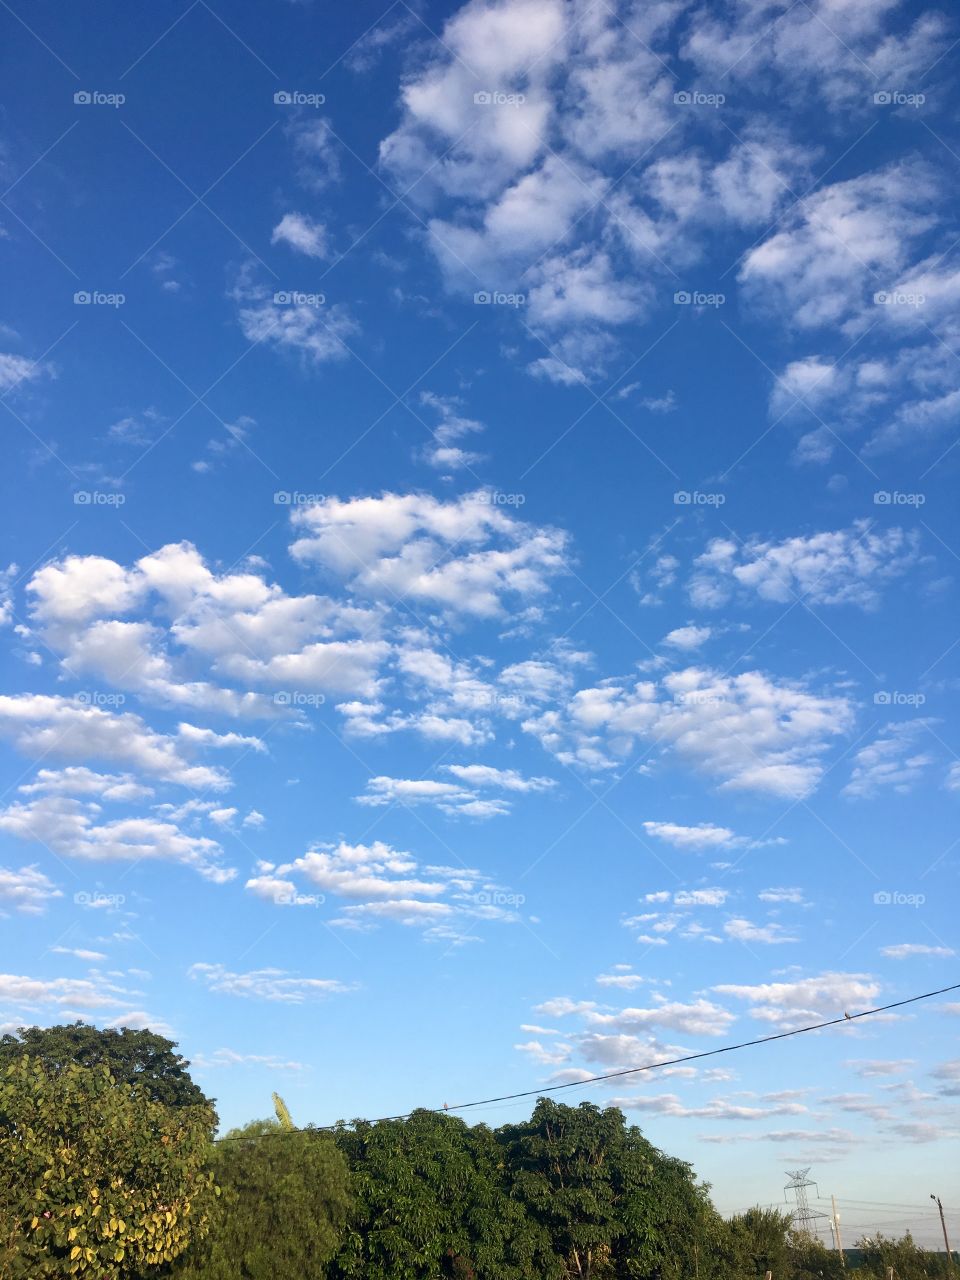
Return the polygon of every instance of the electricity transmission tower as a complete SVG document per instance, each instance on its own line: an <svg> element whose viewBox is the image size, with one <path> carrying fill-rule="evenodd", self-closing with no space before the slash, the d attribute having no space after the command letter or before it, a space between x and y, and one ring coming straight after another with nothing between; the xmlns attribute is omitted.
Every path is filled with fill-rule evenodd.
<svg viewBox="0 0 960 1280"><path fill-rule="evenodd" d="M813 1187L819 1195L817 1183L807 1178L811 1168L787 1172L787 1176L790 1180L784 1189L785 1199L788 1199L788 1193L792 1191L796 1206L792 1216L795 1228L798 1233L812 1239L818 1237L817 1221L828 1216L818 1211L810 1208L807 1196L807 1188Z"/></svg>

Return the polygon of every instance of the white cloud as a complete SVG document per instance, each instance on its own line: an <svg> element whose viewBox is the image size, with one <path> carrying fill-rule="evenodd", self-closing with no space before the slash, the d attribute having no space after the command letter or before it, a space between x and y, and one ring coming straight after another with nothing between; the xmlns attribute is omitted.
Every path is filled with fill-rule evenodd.
<svg viewBox="0 0 960 1280"><path fill-rule="evenodd" d="M439 940L438 929L444 929L443 939L455 943L478 940L455 930L458 922L492 921L510 923L519 919L517 909L524 899L490 882L481 872L466 866L421 866L413 855L383 842L350 844L343 841L336 845L317 847L286 864L260 863L257 875L246 882L247 890L275 905L321 905L329 896L345 903L340 916L331 923L348 928L370 928L380 919L426 929L429 937ZM305 883L306 892L299 891L296 882Z"/></svg>
<svg viewBox="0 0 960 1280"><path fill-rule="evenodd" d="M759 791L782 796L802 796L814 788L822 772L821 758L831 737L846 731L852 723L852 710L846 698L814 695L797 683L775 681L756 670L731 677L702 667L667 674L659 683L644 680L631 685L613 679L575 693L562 712L552 711L528 719L523 725L565 764L606 770L630 752L635 741L649 741L665 752L672 752L719 781L724 789Z"/></svg>
<svg viewBox="0 0 960 1280"><path fill-rule="evenodd" d="M507 600L538 600L547 594L549 581L566 569L566 535L556 530L526 525L495 505L490 494L482 491L445 502L427 495L385 494L379 498L331 499L297 509L290 517L300 536L290 548L295 558L307 564L318 564L347 581L356 593L387 601L408 600L478 617L493 617L503 613Z"/></svg>
<svg viewBox="0 0 960 1280"><path fill-rule="evenodd" d="M20 751L36 758L52 756L74 761L101 760L133 767L149 776L195 789L223 790L231 785L228 776L219 769L194 764L183 755L181 739L154 732L134 713L115 713L67 698L36 694L23 694L12 696L0 696L0 731L11 737Z"/></svg>
<svg viewBox="0 0 960 1280"><path fill-rule="evenodd" d="M696 650L709 640L712 634L712 628L689 625L671 631L664 637L663 644L667 645L685 652Z"/></svg>
<svg viewBox="0 0 960 1280"><path fill-rule="evenodd" d="M51 372L50 367L42 362L33 360L13 353L0 353L0 392L7 393L11 392L17 387L35 380Z"/></svg>
<svg viewBox="0 0 960 1280"><path fill-rule="evenodd" d="M716 608L728 603L739 587L740 593L755 593L763 600L787 604L798 598L813 604L850 604L865 609L875 609L880 601L880 589L891 580L905 574L917 561L919 535L894 527L875 534L865 519L847 530L788 538L780 542L764 542L754 538L742 544L726 538L714 538L695 563L695 571L688 585L691 601L701 607Z"/></svg>
<svg viewBox="0 0 960 1280"><path fill-rule="evenodd" d="M918 719L913 721L891 722L886 725L880 736L856 753L850 780L843 790L843 794L855 798L868 798L888 789L901 794L909 792L925 776L926 770L936 761L933 754L918 749L917 740L925 737L927 729L935 722L929 719Z"/></svg>
<svg viewBox="0 0 960 1280"><path fill-rule="evenodd" d="M754 985L742 984L721 984L712 989L718 993L750 1002L750 1015L758 1020L769 1022L779 1029L787 1029L872 1006L881 989L879 983L869 974L827 971L816 976L784 982L771 982Z"/></svg>
<svg viewBox="0 0 960 1280"><path fill-rule="evenodd" d="M180 862L192 867L206 878L220 883L231 878L236 873L221 865L222 848L216 841L205 837L188 835L173 823L145 817L130 817L100 822L100 805L52 794L24 803L15 803L0 811L0 830L23 839L38 841L58 854L96 862L117 860L137 862L143 859Z"/></svg>
<svg viewBox="0 0 960 1280"><path fill-rule="evenodd" d="M17 870L12 867L0 867L0 915L4 914L5 910L12 909L27 914L42 914L51 898L63 897L62 893L48 877L35 866L25 866Z"/></svg>
<svg viewBox="0 0 960 1280"><path fill-rule="evenodd" d="M706 823L689 826L668 822L643 821L643 826L647 833L684 851L698 851L730 848L735 846L740 840L731 829Z"/></svg>
<svg viewBox="0 0 960 1280"><path fill-rule="evenodd" d="M526 777L513 769L500 769L488 765L474 764L472 765L447 765L441 766L444 771L452 774L463 783L477 788L488 787L522 793L548 790L556 785L555 780L547 777Z"/></svg>
<svg viewBox="0 0 960 1280"><path fill-rule="evenodd" d="M54 946L50 948L51 952L58 954L70 955L77 959L89 963L95 963L107 960L106 954L92 950L80 948L70 948L62 946Z"/></svg>
<svg viewBox="0 0 960 1280"><path fill-rule="evenodd" d="M624 964L612 965L613 972L598 975L595 980L599 986L630 990L638 986L650 983L654 980L632 972L631 966Z"/></svg>
<svg viewBox="0 0 960 1280"><path fill-rule="evenodd" d="M871 1059L867 1060L847 1060L843 1065L854 1071L858 1075L864 1078L886 1077L904 1072L914 1065L914 1059Z"/></svg>
<svg viewBox="0 0 960 1280"><path fill-rule="evenodd" d="M759 891L757 896L760 901L778 904L786 903L797 904L802 904L804 900L803 890L796 887L772 887Z"/></svg>
<svg viewBox="0 0 960 1280"><path fill-rule="evenodd" d="M483 819L507 814L510 810L509 802L496 798L481 798L473 791L457 784L428 779L404 779L382 775L367 779L366 794L356 797L358 803L368 806L379 807L391 804L413 805L428 804L451 816L465 815Z"/></svg>
<svg viewBox="0 0 960 1280"><path fill-rule="evenodd" d="M423 456L427 463L438 470L450 472L470 468L483 461L483 455L462 447L459 442L465 438L486 430L481 422L465 417L460 411L461 403L457 398L439 396L430 392L422 392L420 397L421 403L435 410L439 416L440 422L433 432L433 443L424 449Z"/></svg>
<svg viewBox="0 0 960 1280"><path fill-rule="evenodd" d="M370 695L378 689L377 673L390 648L378 635L378 611L316 595L291 596L251 569L217 575L191 543L164 545L129 568L100 557L69 556L34 573L27 588L33 599L33 614L48 646L61 655L64 669L71 676L90 674L162 704L273 718L285 711L267 694L224 687L223 680L284 691L291 705L291 691ZM196 662L207 663L214 680L198 680L192 677ZM123 616L136 608L150 610L150 621L132 621Z"/></svg>
<svg viewBox="0 0 960 1280"><path fill-rule="evenodd" d="M196 1069L207 1069L228 1068L239 1066L265 1067L272 1071L283 1071L298 1072L310 1069L304 1064L297 1061L283 1059L274 1055L263 1055L243 1053L225 1047L218 1049L208 1056L202 1053L193 1055L190 1066Z"/></svg>
<svg viewBox="0 0 960 1280"><path fill-rule="evenodd" d="M81 766L71 766L60 770L41 769L35 774L33 781L18 788L21 793L29 795L44 794L79 796L90 796L109 801L127 801L143 799L153 795L153 789L140 783L130 774L102 774Z"/></svg>
<svg viewBox="0 0 960 1280"><path fill-rule="evenodd" d="M798 1102L782 1102L769 1106L751 1106L725 1099L714 1099L704 1105L693 1107L683 1104L675 1093L649 1096L632 1096L616 1099L614 1104L630 1110L638 1110L675 1118L748 1121L764 1121L771 1117L781 1115L798 1115L807 1113L809 1108Z"/></svg>
<svg viewBox="0 0 960 1280"><path fill-rule="evenodd" d="M523 1043L516 1044L512 1047L517 1051L527 1054L537 1062L544 1065L558 1065L569 1060L572 1048L568 1045L558 1042L545 1047L540 1041L533 1040Z"/></svg>
<svg viewBox="0 0 960 1280"><path fill-rule="evenodd" d="M597 1008L596 1002L587 1001L575 1001L568 997L554 997L536 1006L535 1012L545 1014L550 1017L562 1017L589 1012Z"/></svg>
<svg viewBox="0 0 960 1280"><path fill-rule="evenodd" d="M590 1011L586 1013L587 1024L607 1027L622 1032L633 1032L646 1028L660 1027L684 1034L718 1036L723 1035L736 1019L736 1015L711 1001L701 998L688 1003L664 1000L647 1008L626 1008L611 1014Z"/></svg>
<svg viewBox="0 0 960 1280"><path fill-rule="evenodd" d="M945 946L934 946L926 944L904 943L881 947L881 954L889 958L898 959L908 959L916 956L947 959L956 955L956 951L952 948Z"/></svg>
<svg viewBox="0 0 960 1280"><path fill-rule="evenodd" d="M728 937L745 943L778 944L796 942L797 938L786 933L781 925L774 923L759 925L743 918L734 918L725 922L723 928Z"/></svg>
<svg viewBox="0 0 960 1280"><path fill-rule="evenodd" d="M306 215L295 212L285 214L272 232L271 244L281 243L311 258L322 259L328 256L327 232L325 226Z"/></svg>
<svg viewBox="0 0 960 1280"><path fill-rule="evenodd" d="M0 1001L26 1009L51 1004L62 1010L71 1012L109 1009L127 1003L131 993L100 974L83 979L61 978L35 978L22 975L0 974Z"/></svg>
<svg viewBox="0 0 960 1280"><path fill-rule="evenodd" d="M935 220L931 213L941 196L935 174L923 161L902 161L848 180L824 186L798 204L779 229L745 256L739 277L753 303L805 330L830 325L857 331L867 326L878 279L895 278L907 264L914 244Z"/></svg>
<svg viewBox="0 0 960 1280"><path fill-rule="evenodd" d="M204 983L208 989L216 993L283 1003L299 1003L349 991L351 987L337 980L301 977L276 968L268 968L240 973L232 972L218 964L196 963L188 970L189 976Z"/></svg>
<svg viewBox="0 0 960 1280"><path fill-rule="evenodd" d="M237 283L232 295L238 304L238 321L244 337L252 344L265 344L283 352L299 354L306 367L316 366L345 359L350 355L348 340L359 331L359 326L344 304L326 305L322 299L315 301L305 293L284 297L268 288L254 284L249 273L243 273Z"/></svg>

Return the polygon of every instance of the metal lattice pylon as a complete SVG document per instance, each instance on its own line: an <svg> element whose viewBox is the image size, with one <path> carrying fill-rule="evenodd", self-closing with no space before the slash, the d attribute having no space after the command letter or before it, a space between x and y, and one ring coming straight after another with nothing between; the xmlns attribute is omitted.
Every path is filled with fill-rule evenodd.
<svg viewBox="0 0 960 1280"><path fill-rule="evenodd" d="M786 1175L790 1180L784 1189L785 1199L789 1198L788 1193L793 1192L796 1208L792 1215L794 1226L797 1232L810 1238L818 1238L818 1219L827 1218L825 1214L810 1208L807 1196L807 1189L813 1187L819 1196L817 1183L808 1178L810 1167L796 1171L787 1171Z"/></svg>

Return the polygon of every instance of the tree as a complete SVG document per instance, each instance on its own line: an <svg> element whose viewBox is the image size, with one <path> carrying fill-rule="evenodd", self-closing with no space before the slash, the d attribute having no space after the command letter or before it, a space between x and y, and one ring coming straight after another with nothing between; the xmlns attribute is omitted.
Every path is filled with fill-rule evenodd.
<svg viewBox="0 0 960 1280"><path fill-rule="evenodd" d="M357 1200L348 1235L336 1262L336 1275L355 1280L432 1280L439 1276L476 1280L519 1280L522 1276L548 1280L563 1276L545 1232L527 1216L523 1205L510 1198L503 1153L493 1133L485 1126L468 1127L461 1119L420 1109L405 1120L355 1123L337 1130L337 1141L350 1163Z"/></svg>
<svg viewBox="0 0 960 1280"><path fill-rule="evenodd" d="M856 1247L860 1255L857 1266L872 1276L885 1277L892 1266L897 1280L926 1280L935 1277L948 1277L953 1275L953 1268L945 1253L941 1254L925 1250L914 1242L911 1234L908 1232L897 1240L879 1234L858 1240Z"/></svg>
<svg viewBox="0 0 960 1280"><path fill-rule="evenodd" d="M711 1272L723 1226L708 1200L707 1189L697 1184L687 1164L667 1158L650 1144L636 1126L628 1126L621 1110L584 1103L574 1109L541 1097L529 1121L498 1130L512 1181L512 1193L549 1235L568 1276L583 1280L596 1280L610 1276L637 1278L699 1275L704 1280Z"/></svg>
<svg viewBox="0 0 960 1280"><path fill-rule="evenodd" d="M105 1066L82 1067L70 1062L53 1071L42 1062L22 1056L0 1070L0 1274L4 1277L78 1276L85 1280L124 1280L149 1274L149 1270L173 1259L205 1231L215 1189L205 1168L215 1117L210 1106L169 1106L152 1098L149 1090L114 1081Z"/></svg>
<svg viewBox="0 0 960 1280"><path fill-rule="evenodd" d="M727 1235L723 1251L730 1273L744 1276L745 1280L760 1280L768 1270L776 1277L786 1276L792 1269L790 1255L790 1234L792 1223L791 1215L783 1210L756 1207L734 1216L727 1224Z"/></svg>
<svg viewBox="0 0 960 1280"><path fill-rule="evenodd" d="M189 1063L178 1053L173 1042L148 1030L116 1029L100 1029L78 1021L72 1024L47 1028L21 1027L16 1034L6 1034L0 1038L0 1072L9 1063L26 1054L44 1064L48 1071L59 1072L71 1063L87 1067L106 1066L117 1083L136 1085L153 1100L171 1106L213 1106L188 1074Z"/></svg>
<svg viewBox="0 0 960 1280"><path fill-rule="evenodd" d="M286 1129L273 1120L262 1120L231 1131L215 1146L210 1166L221 1191L217 1214L205 1243L185 1256L173 1270L179 1280L313 1280L326 1274L326 1264L340 1245L351 1203L350 1178L346 1162L329 1135L310 1129Z"/></svg>
<svg viewBox="0 0 960 1280"><path fill-rule="evenodd" d="M792 1266L791 1273L795 1280L842 1280L845 1269L844 1261L837 1250L829 1248L819 1239L793 1229L789 1235L790 1253Z"/></svg>

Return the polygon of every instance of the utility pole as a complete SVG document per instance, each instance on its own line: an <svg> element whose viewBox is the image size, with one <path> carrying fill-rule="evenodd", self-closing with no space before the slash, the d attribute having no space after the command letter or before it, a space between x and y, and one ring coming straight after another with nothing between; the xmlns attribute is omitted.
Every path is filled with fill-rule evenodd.
<svg viewBox="0 0 960 1280"><path fill-rule="evenodd" d="M831 1225L832 1225L835 1238L836 1248L840 1255L841 1259L841 1265L845 1267L845 1255L843 1251L840 1229L840 1221L839 1214L837 1210L835 1197L832 1193L831 1197L832 1213Z"/></svg>
<svg viewBox="0 0 960 1280"><path fill-rule="evenodd" d="M938 1207L948 1264L951 1271L953 1270L953 1256L949 1242L943 1207L942 1203L939 1197L931 1193L930 1198L935 1201Z"/></svg>

